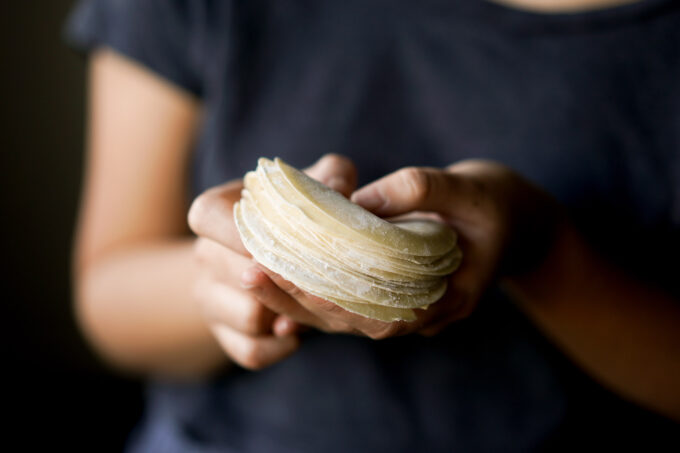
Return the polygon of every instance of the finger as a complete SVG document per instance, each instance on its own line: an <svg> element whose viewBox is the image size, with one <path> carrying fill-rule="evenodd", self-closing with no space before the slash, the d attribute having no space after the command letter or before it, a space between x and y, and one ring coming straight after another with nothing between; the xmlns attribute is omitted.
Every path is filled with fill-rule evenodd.
<svg viewBox="0 0 680 453"><path fill-rule="evenodd" d="M420 329L418 333L426 337L430 337L438 334L455 322L466 318L471 314L473 306L465 301L460 300L452 304L452 307L444 310L437 316L436 321L427 324Z"/></svg>
<svg viewBox="0 0 680 453"><path fill-rule="evenodd" d="M352 201L382 217L394 216L414 211L429 211L447 214L451 205L455 204L468 206L472 201L466 198L469 192L462 178L437 169L408 167L386 176L360 189L351 196Z"/></svg>
<svg viewBox="0 0 680 453"><path fill-rule="evenodd" d="M387 323L375 320L349 312L334 303L309 294L299 288L279 275L263 267L257 278L253 270L253 281L257 280L256 298L273 311L286 315L299 323L312 326L327 332L360 334L368 336L374 339L382 339L407 333L416 329L417 325L404 322L397 322Z"/></svg>
<svg viewBox="0 0 680 453"><path fill-rule="evenodd" d="M243 245L234 221L233 212L233 206L241 197L241 191L243 187L242 180L227 183L208 190L194 200L188 214L188 223L193 232L200 236L209 238L245 256L251 256Z"/></svg>
<svg viewBox="0 0 680 453"><path fill-rule="evenodd" d="M446 297L438 302L444 308L437 310L437 313L428 320L424 324L418 331L419 334L428 337L434 336L440 333L454 322L463 319L469 315L465 301L454 296ZM433 310L434 308L427 311Z"/></svg>
<svg viewBox="0 0 680 453"><path fill-rule="evenodd" d="M253 267L246 270L242 276L244 287L247 287L255 299L274 312L283 315L292 320L298 323L313 326L323 330L327 327L325 323L301 305L290 295L280 288L258 267Z"/></svg>
<svg viewBox="0 0 680 453"><path fill-rule="evenodd" d="M450 278L446 293L439 300L423 313L424 323L418 332L425 336L432 336L438 334L448 326L471 315L475 308L480 297L480 286L485 288L486 284L480 284L478 267L473 256L460 267Z"/></svg>
<svg viewBox="0 0 680 453"><path fill-rule="evenodd" d="M228 355L237 363L243 367L252 370L259 370L275 363L285 358L294 352L299 346L299 339L295 336L276 337L272 336L262 337L253 337L243 334L224 325L218 324L212 324L210 327L217 340Z"/></svg>
<svg viewBox="0 0 680 453"><path fill-rule="evenodd" d="M195 257L204 272L216 279L233 287L239 288L241 283L241 275L243 271L253 265L252 259L244 256L210 239L200 237L195 241L194 250Z"/></svg>
<svg viewBox="0 0 680 453"><path fill-rule="evenodd" d="M285 292L291 300L311 314L322 325L317 327L322 330L330 332L363 334L373 338L385 338L403 330L404 324L399 322L387 323L362 316L348 311L336 304L305 292L279 275L263 267L263 272L265 272L275 287ZM269 307L276 311L273 307Z"/></svg>
<svg viewBox="0 0 680 453"><path fill-rule="evenodd" d="M326 154L310 167L305 170L308 175L347 197L356 189L357 181L357 171L355 165L346 157L335 154Z"/></svg>
<svg viewBox="0 0 680 453"><path fill-rule="evenodd" d="M275 319L272 325L272 330L274 334L279 337L290 335L298 334L303 332L309 328L304 325L299 323L285 315L278 315Z"/></svg>
<svg viewBox="0 0 680 453"><path fill-rule="evenodd" d="M276 314L253 298L247 291L238 289L210 280L203 280L197 285L196 296L206 318L214 322L225 324L233 329L249 335L263 335L271 333L273 324Z"/></svg>

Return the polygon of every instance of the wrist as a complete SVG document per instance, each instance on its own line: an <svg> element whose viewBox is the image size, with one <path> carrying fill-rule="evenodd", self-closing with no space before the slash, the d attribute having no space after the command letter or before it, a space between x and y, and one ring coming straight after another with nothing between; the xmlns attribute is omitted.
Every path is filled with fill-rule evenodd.
<svg viewBox="0 0 680 453"><path fill-rule="evenodd" d="M555 248L562 235L567 231L571 229L567 214L562 206L549 194L530 184L526 189L517 194L515 199L520 200L513 205L512 219L508 233L508 242L502 257L499 273L501 277L521 277L532 273L541 268L549 255Z"/></svg>
<svg viewBox="0 0 680 453"><path fill-rule="evenodd" d="M525 269L524 272L509 273L501 277L501 285L519 300L528 301L526 300L556 301L555 293L565 293L570 284L566 276L588 272L582 267L588 262L584 255L584 248L582 240L572 224L563 216L560 221L554 224L549 241L544 242L544 248L539 260L534 262L532 266ZM581 272L576 272L579 268Z"/></svg>

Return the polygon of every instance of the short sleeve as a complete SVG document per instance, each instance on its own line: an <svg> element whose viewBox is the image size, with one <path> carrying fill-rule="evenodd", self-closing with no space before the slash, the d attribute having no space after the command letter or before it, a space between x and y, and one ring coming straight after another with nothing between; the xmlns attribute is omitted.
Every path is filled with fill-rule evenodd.
<svg viewBox="0 0 680 453"><path fill-rule="evenodd" d="M88 51L103 46L108 47L137 62L176 85L200 98L202 86L199 68L200 50L196 44L199 32L195 19L199 1L149 0L81 0L74 9L68 19L65 30L65 40L79 50Z"/></svg>

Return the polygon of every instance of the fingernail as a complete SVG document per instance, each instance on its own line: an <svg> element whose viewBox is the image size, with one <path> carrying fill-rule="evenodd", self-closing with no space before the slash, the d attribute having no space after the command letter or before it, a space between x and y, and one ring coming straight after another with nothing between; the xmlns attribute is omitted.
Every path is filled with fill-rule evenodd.
<svg viewBox="0 0 680 453"><path fill-rule="evenodd" d="M335 176L337 177L332 177L326 184L328 187L334 190L339 192L343 189L347 187L347 182L344 178Z"/></svg>
<svg viewBox="0 0 680 453"><path fill-rule="evenodd" d="M256 283L261 273L261 271L254 267L250 267L243 272L241 276L241 287L245 289L251 289L258 286Z"/></svg>

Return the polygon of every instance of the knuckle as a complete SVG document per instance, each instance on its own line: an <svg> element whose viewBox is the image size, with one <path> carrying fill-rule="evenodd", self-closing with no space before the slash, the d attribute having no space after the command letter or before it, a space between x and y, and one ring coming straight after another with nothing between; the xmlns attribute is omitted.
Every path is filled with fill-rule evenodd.
<svg viewBox="0 0 680 453"><path fill-rule="evenodd" d="M295 298L300 298L303 294L302 290L298 288L298 287L291 284L289 284L287 290L288 294Z"/></svg>
<svg viewBox="0 0 680 453"><path fill-rule="evenodd" d="M267 363L261 349L256 341L249 341L244 346L239 356L234 358L241 366L247 369L255 371L255 370L259 370L267 366Z"/></svg>
<svg viewBox="0 0 680 453"><path fill-rule="evenodd" d="M286 280L282 279L279 285L287 294L296 299L299 299L305 295L303 291L298 287L292 283Z"/></svg>
<svg viewBox="0 0 680 453"><path fill-rule="evenodd" d="M211 202L211 196L209 192L205 192L197 197L191 204L187 217L188 224L193 232L200 235L203 227L203 223L209 209Z"/></svg>
<svg viewBox="0 0 680 453"><path fill-rule="evenodd" d="M350 163L349 159L345 158L345 157L338 154L332 153L327 153L320 159L320 163L325 166L335 167L336 166L344 166Z"/></svg>
<svg viewBox="0 0 680 453"><path fill-rule="evenodd" d="M332 314L340 314L345 313L343 309L334 303L317 297L315 298L316 304L319 308L325 312Z"/></svg>
<svg viewBox="0 0 680 453"><path fill-rule="evenodd" d="M432 191L432 183L427 173L421 169L416 167L408 167L403 169L399 172L401 180L405 189L407 190L410 197L416 202L422 202L428 198Z"/></svg>
<svg viewBox="0 0 680 453"><path fill-rule="evenodd" d="M354 163L347 157L334 153L324 154L319 163L321 167L331 169L333 173L338 173L347 175L351 179L355 176L356 170Z"/></svg>

